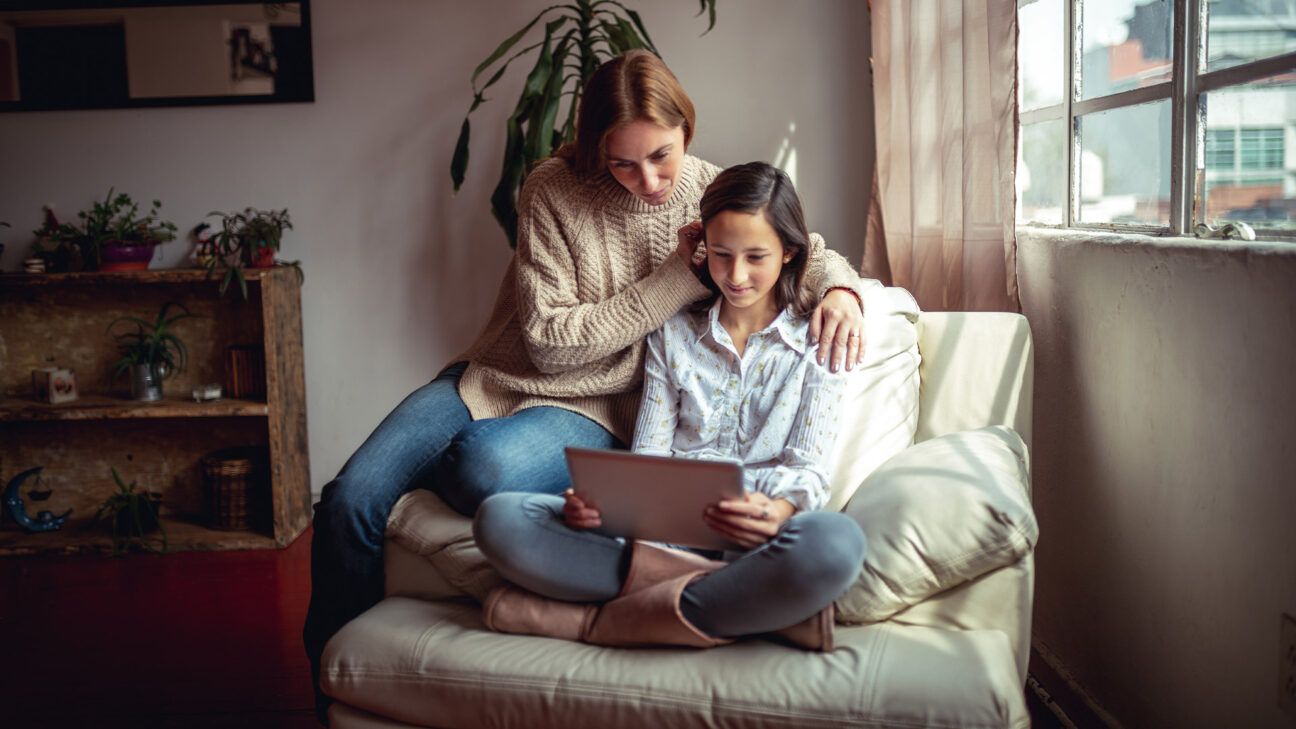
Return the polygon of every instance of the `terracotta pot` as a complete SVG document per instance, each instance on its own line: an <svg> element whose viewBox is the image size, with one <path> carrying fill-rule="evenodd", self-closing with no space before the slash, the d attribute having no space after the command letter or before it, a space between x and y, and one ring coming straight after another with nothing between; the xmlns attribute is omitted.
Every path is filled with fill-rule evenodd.
<svg viewBox="0 0 1296 729"><path fill-rule="evenodd" d="M266 268L275 266L275 249L268 247L264 247L256 250L248 267L255 268Z"/></svg>
<svg viewBox="0 0 1296 729"><path fill-rule="evenodd" d="M101 260L100 271L120 271L147 270L150 262L153 257L156 243L126 243L119 241L107 241L101 246L100 255Z"/></svg>

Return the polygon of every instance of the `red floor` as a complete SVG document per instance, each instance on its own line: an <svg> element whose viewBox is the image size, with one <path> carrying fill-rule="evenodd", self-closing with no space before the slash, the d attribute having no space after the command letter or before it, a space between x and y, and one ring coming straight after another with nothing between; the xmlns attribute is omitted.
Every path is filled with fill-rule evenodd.
<svg viewBox="0 0 1296 729"><path fill-rule="evenodd" d="M136 555L115 559L97 556L0 559L0 727L314 727L309 670L299 639L309 596L309 531L284 550L173 553L164 556Z"/></svg>

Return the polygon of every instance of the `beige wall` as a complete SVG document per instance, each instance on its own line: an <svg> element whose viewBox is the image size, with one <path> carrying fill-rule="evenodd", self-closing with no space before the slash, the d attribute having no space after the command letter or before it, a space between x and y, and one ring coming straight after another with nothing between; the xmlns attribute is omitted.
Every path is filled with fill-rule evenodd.
<svg viewBox="0 0 1296 729"><path fill-rule="evenodd" d="M0 240L9 243L0 268L17 269L44 202L69 216L114 186L141 199L162 198L166 215L187 228L210 211L248 206L289 208L297 227L285 240L284 258L301 259L307 276L303 296L312 480L317 492L386 413L470 342L488 312L510 254L487 203L500 165L502 124L521 84L522 73L500 83L473 119L475 140L465 189L453 196L446 170L463 114L470 102L470 71L503 39L548 4L540 0L471 2L459 0L320 0L311 5L317 103L305 104L13 114L0 115L0 216L24 234L0 229ZM866 10L859 0L755 0L720 4L717 29L704 38L695 0L635 2L661 51L697 103L700 125L693 151L721 165L776 157L785 143L796 149L797 178L812 225L857 263L862 245L872 160ZM173 243L163 249L161 266L177 265L187 253L185 244Z"/></svg>
<svg viewBox="0 0 1296 729"><path fill-rule="evenodd" d="M1293 719L1277 710L1280 613L1296 614L1296 292L1296 246L1162 241L1034 231L1019 234L1019 273L1024 311L1032 325L1036 347L1034 493L1040 528L1034 636L1105 710L1126 727L1290 727Z"/></svg>

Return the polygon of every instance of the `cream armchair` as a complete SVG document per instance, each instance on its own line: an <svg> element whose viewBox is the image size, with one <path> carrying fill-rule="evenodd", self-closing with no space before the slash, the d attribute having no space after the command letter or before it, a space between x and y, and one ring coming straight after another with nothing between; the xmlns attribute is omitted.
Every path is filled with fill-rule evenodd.
<svg viewBox="0 0 1296 729"><path fill-rule="evenodd" d="M471 542L470 521L451 511L430 492L416 491L399 501L388 527L386 599L345 627L329 644L324 655L322 685L337 700L329 716L338 729L510 727L942 727L1027 727L1029 723L1023 696L1031 616L1035 522L1029 503L1028 453L1032 372L1030 333L1024 318L1013 314L922 314L917 321L922 386L915 444L891 458L864 480L844 508L862 524L870 546L856 586L838 601L839 617L856 625L839 625L832 654L809 653L757 639L713 649L614 649L537 637L497 634L483 629L478 601L499 579Z"/></svg>

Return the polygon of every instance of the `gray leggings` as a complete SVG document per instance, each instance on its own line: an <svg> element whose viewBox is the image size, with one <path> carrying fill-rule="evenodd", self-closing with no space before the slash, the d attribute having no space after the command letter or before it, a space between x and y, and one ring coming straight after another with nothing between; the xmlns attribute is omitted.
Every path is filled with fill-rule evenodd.
<svg viewBox="0 0 1296 729"><path fill-rule="evenodd" d="M866 542L858 523L842 513L808 512L794 515L772 540L689 585L682 594L681 611L697 628L715 637L733 637L769 632L791 626L815 614L846 591L860 572ZM476 542L489 561L510 582L554 599L577 602L605 602L618 594L628 567L630 544L595 532L569 529L562 519L563 497L522 493L501 493L488 498L477 511L473 529Z"/></svg>

